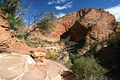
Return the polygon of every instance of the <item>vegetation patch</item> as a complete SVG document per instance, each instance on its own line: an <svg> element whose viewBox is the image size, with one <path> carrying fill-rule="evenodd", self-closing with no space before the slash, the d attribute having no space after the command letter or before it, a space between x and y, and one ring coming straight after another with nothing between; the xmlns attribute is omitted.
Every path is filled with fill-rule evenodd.
<svg viewBox="0 0 120 80"><path fill-rule="evenodd" d="M47 13L46 13L43 15L41 20L37 22L36 23L39 29L40 28L42 32L42 33L46 33L51 32L54 28L55 27L54 22L56 18L55 19L54 13L50 12L49 12Z"/></svg>
<svg viewBox="0 0 120 80"><path fill-rule="evenodd" d="M107 70L99 65L93 57L89 58L91 57L81 57L77 59L76 59L73 64L71 68L71 70L72 70L74 75L78 78L82 80L103 80L104 79L104 75L107 71Z"/></svg>
<svg viewBox="0 0 120 80"><path fill-rule="evenodd" d="M55 60L56 61L58 56L56 52L54 51L49 51L49 52L46 57L48 59Z"/></svg>
<svg viewBox="0 0 120 80"><path fill-rule="evenodd" d="M33 47L33 42L29 41L25 41L25 42L28 46Z"/></svg>

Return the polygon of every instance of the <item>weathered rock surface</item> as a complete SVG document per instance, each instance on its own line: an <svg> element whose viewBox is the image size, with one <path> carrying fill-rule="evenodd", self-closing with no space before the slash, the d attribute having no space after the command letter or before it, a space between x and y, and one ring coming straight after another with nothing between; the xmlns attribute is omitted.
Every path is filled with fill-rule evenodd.
<svg viewBox="0 0 120 80"><path fill-rule="evenodd" d="M53 61L49 60L47 60L45 59L43 64L32 65L30 68L30 70L25 73L25 76L24 74L20 80L27 80L25 79L32 80L63 80L62 76L61 75L63 71L67 71L67 69L63 66Z"/></svg>
<svg viewBox="0 0 120 80"><path fill-rule="evenodd" d="M7 21L7 17L5 16L0 12L0 26L8 28L11 28L9 26L9 22Z"/></svg>
<svg viewBox="0 0 120 80"><path fill-rule="evenodd" d="M44 59L44 61L43 61L44 63L36 63L31 57L27 55L23 55L17 54L13 53L15 54L0 54L0 80L64 80L62 76L60 75L64 72L62 71L68 71L68 69L67 69L63 66L62 65L50 60Z"/></svg>

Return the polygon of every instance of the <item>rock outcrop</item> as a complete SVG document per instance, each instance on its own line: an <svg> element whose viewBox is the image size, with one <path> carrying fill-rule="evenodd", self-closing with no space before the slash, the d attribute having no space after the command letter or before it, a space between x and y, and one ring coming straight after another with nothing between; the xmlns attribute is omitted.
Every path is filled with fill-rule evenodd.
<svg viewBox="0 0 120 80"><path fill-rule="evenodd" d="M102 10L98 9L81 9L78 11L73 13L69 13L69 14L57 20L55 24L56 24L56 27L55 32L54 30L51 34L47 35L54 38L58 38L65 33L69 31L69 34L72 38L73 39L76 41L79 41L86 36L88 36L92 39L94 39L100 41L107 37L112 31L113 33L112 27L115 22L115 17L111 14Z"/></svg>
<svg viewBox="0 0 120 80"><path fill-rule="evenodd" d="M2 27L11 28L9 26L9 22L7 21L7 17L5 16L1 13L0 14L0 26Z"/></svg>
<svg viewBox="0 0 120 80"><path fill-rule="evenodd" d="M85 36L89 35L92 39L96 39L96 40L100 41L105 38L112 32L113 32L112 27L115 22L116 21L114 16L111 14L103 10L99 9L79 9L81 10L71 13L67 14L67 15L56 20L55 24L55 28L54 31L53 31L49 34L47 36L45 40L50 41L54 41L52 42L59 41L61 36L65 34L64 33L68 32L69 35L76 41L80 41ZM33 32L31 36L36 36L34 35L35 33ZM33 37L32 39L34 39Z"/></svg>
<svg viewBox="0 0 120 80"><path fill-rule="evenodd" d="M46 36L41 34L40 30L37 28L35 31L31 32L29 36L28 35L28 40L34 41L37 40L43 40L51 42L56 42L60 40L60 35L61 35L72 27L71 24L72 26L75 22L77 17L76 12L74 14L74 12L67 15L66 16L61 18L57 20L56 20L54 24L55 24L55 29L52 31L53 32L47 35Z"/></svg>
<svg viewBox="0 0 120 80"><path fill-rule="evenodd" d="M64 32L61 33L64 38L64 35L66 36L67 33L67 37L69 35L73 41L81 42L79 43L83 45L82 46L80 49L81 54L86 54L91 48L93 44L94 46L94 44L98 46L96 47L100 49L101 48L102 48L103 43L107 38L108 40L109 35L114 32L113 28L113 24L116 22L115 17L111 14L100 9L82 9L77 12L75 12L76 14L76 18L75 22L71 25L71 28L70 28L66 25L62 27L66 27L68 30ZM66 21L66 19L65 21L63 16L63 22ZM56 36L58 37L62 36L61 35ZM71 20L73 19L68 19Z"/></svg>
<svg viewBox="0 0 120 80"><path fill-rule="evenodd" d="M91 8L89 9L81 9L78 11L71 13L67 14L67 15L56 20L55 24L55 28L51 33L46 36L43 37L47 37L42 40L44 40L52 42L56 42L61 40L59 39L65 38L69 36L70 36L71 40L73 41L80 42L78 43L82 44L80 50L83 53L81 54L85 54L88 50L89 51L92 44L96 44L100 46L99 47L99 49L101 45L99 45L99 44L103 42L107 39L110 34L114 32L113 25L114 24L116 23L115 17L111 14L110 13L105 11L101 9L95 9ZM37 40L42 38L42 36L37 37L40 33L38 30L36 34L35 32L37 31L33 32L32 32L30 36L29 35L28 40L32 41Z"/></svg>
<svg viewBox="0 0 120 80"><path fill-rule="evenodd" d="M22 41L17 38L12 34L11 33L9 25L9 22L8 22L6 17L4 15L0 14L0 52L14 52L22 54L28 54L33 56L34 57L45 57L47 51L44 49L38 48L40 49L34 48L32 48L23 43Z"/></svg>

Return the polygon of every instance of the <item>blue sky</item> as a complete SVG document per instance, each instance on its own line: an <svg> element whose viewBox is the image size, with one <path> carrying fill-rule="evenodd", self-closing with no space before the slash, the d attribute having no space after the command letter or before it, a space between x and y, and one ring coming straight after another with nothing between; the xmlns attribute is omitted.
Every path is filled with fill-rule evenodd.
<svg viewBox="0 0 120 80"><path fill-rule="evenodd" d="M105 9L105 10L110 12L111 14L115 15L116 18L119 22L120 20L120 0L23 0L21 4L24 9L27 8L28 8L28 7L31 3L31 7L29 11L25 14L24 19L27 23L30 19L32 14L33 15L34 14L35 15L39 14L41 12L54 12L56 16L56 17L60 17L65 15L66 14L70 12L76 11L82 8L101 8Z"/></svg>

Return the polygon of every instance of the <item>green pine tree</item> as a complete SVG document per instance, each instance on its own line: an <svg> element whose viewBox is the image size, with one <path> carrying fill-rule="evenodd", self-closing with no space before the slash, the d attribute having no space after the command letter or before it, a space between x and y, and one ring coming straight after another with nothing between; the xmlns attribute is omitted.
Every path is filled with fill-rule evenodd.
<svg viewBox="0 0 120 80"><path fill-rule="evenodd" d="M23 20L22 16L16 16L18 12L19 12L21 7L20 6L20 0L0 0L0 8L4 14L5 15L8 17L8 20L10 24L11 29L16 30L18 30L20 26L24 25L23 24Z"/></svg>

